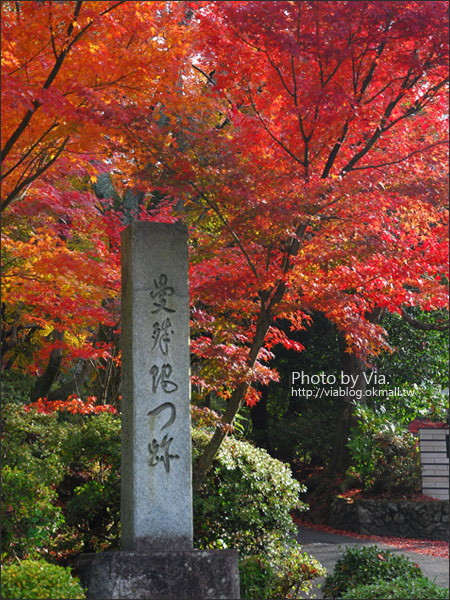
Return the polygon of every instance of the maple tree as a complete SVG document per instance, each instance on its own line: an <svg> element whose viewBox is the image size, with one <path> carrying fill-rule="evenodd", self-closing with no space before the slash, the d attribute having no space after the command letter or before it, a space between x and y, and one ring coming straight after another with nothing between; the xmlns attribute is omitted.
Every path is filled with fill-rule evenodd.
<svg viewBox="0 0 450 600"><path fill-rule="evenodd" d="M402 306L416 305L427 311L447 305L447 256L446 203L448 43L447 2L220 2L192 4L199 33L193 59L196 71L204 80L216 119L206 130L187 124L183 131L183 156L190 189L186 188L186 210L196 226L192 236L199 248L193 255L193 272L194 326L205 333L194 338L193 352L212 359L211 379L201 378L199 383L210 387L213 379L227 382L228 404L222 421L195 469L195 480L198 485L242 403L257 401L251 383L277 376L261 364L275 343L291 344L274 325L277 318L287 317L295 328L304 326L310 310L318 310L336 324L347 347L348 369L363 369L363 360L387 344L376 320L381 310L400 311ZM173 154L166 157L171 174L180 169ZM351 412L348 398L344 410Z"/></svg>
<svg viewBox="0 0 450 600"><path fill-rule="evenodd" d="M428 310L447 306L447 249L446 210L448 30L447 2L316 2L242 2L2 2L4 51L3 85L5 120L2 131L6 254L10 330L27 336L27 327L39 326L40 346L47 354L61 347L62 339L43 340L64 331L80 341L64 347L68 361L85 351L96 357L108 348L95 347L95 323L117 326L114 301L118 293L118 233L125 223L123 203L104 195L100 202L90 190L89 179L111 172L120 199L127 185L136 185L148 194L134 205L129 218L186 222L190 228L193 378L198 398L214 392L228 402L222 421L194 470L197 487L244 401L253 405L258 399L258 386L278 377L266 363L277 343L302 351L275 322L287 318L296 329L308 326L312 311L321 312L338 327L350 369L359 369L388 342L377 320L381 311L399 312L412 305ZM348 399L341 410L349 417ZM70 263L67 282L62 274Z"/></svg>
<svg viewBox="0 0 450 600"><path fill-rule="evenodd" d="M116 181L122 190L128 185L133 159L125 152L123 132L138 111L154 111L164 101L170 103L170 93L178 79L178 70L184 54L182 13L163 2L78 2L2 2L2 176L3 266L2 345L3 367L21 366L41 375L33 397L46 394L58 372L82 361L118 360L118 352L100 331L117 328L120 310L117 300L120 281L118 236L122 225L124 208L122 200L113 207L109 197L100 202L90 186L104 173L114 168Z"/></svg>
<svg viewBox="0 0 450 600"><path fill-rule="evenodd" d="M83 162L86 169L92 160L109 158L126 170L129 159L120 161L123 156L121 128L134 119L133 107L150 110L169 97L166 90L174 87L178 77L177 64L183 57L184 47L181 42L182 27L176 5L169 8L165 2L152 3L115 1L97 2L77 0L70 2L2 2L2 101L5 118L2 128L2 177L3 185L2 210L26 193L32 183L56 166L62 169L61 158L65 159L65 165ZM158 83L164 77L164 86Z"/></svg>

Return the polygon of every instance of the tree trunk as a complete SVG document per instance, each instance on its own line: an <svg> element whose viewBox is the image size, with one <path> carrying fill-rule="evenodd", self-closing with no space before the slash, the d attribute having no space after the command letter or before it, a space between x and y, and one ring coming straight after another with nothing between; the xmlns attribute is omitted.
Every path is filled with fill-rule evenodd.
<svg viewBox="0 0 450 600"><path fill-rule="evenodd" d="M333 442L332 457L327 468L330 474L344 474L350 465L350 455L347 446L349 439L350 429L353 424L353 412L352 407L355 402L365 405L365 397L366 387L364 375L366 371L366 365L364 361L353 353L346 352L346 346L345 337L338 335L343 377L348 376L351 383L341 386L346 393L340 397L340 414Z"/></svg>
<svg viewBox="0 0 450 600"><path fill-rule="evenodd" d="M233 393L222 419L222 424L216 430L204 451L193 468L193 488L194 492L198 491L205 476L223 440L228 433L235 417L243 403L248 384L241 382ZM257 321L255 335L249 353L247 365L250 369L254 366L259 352L263 346L266 335L273 320L274 309L281 303L286 291L286 283L282 280L270 291L260 292L261 306ZM296 237L291 239L282 264L284 274L291 270L290 259L297 255L301 240L305 234L308 225L302 223L296 229Z"/></svg>
<svg viewBox="0 0 450 600"><path fill-rule="evenodd" d="M234 419L239 410L243 404L248 384L242 381L234 391L228 403L227 409L221 419L222 423L217 427L215 432L210 440L203 453L199 458L193 468L193 488L194 492L198 491L205 476L211 465L213 460L219 449L222 442L230 430ZM255 336L252 343L247 364L249 368L253 367L259 352L263 345L266 335L271 323L272 319L263 306L262 307L258 319Z"/></svg>
<svg viewBox="0 0 450 600"><path fill-rule="evenodd" d="M331 458L311 498L319 497L327 488L331 489L338 476L345 474L350 465L350 454L347 444L349 440L351 427L355 425L352 408L355 401L365 405L366 383L365 375L366 365L364 361L353 353L346 352L347 345L344 334L338 333L338 340L343 377L347 376L349 383L340 386L345 393L339 397L339 415L333 439ZM383 309L375 308L371 314L367 314L366 318L373 323L378 323L383 314Z"/></svg>
<svg viewBox="0 0 450 600"><path fill-rule="evenodd" d="M83 361L83 364L81 368L70 381L56 389L48 394L48 400L52 401L55 400L66 400L69 395L73 393L79 393L79 389L90 375L93 369L92 365L87 361Z"/></svg>
<svg viewBox="0 0 450 600"><path fill-rule="evenodd" d="M203 453L199 458L193 469L193 488L194 492L198 491L205 476L211 465L213 460L219 449L222 442L228 433L235 417L242 405L247 387L247 384L241 383L236 389L231 397L226 410L222 418L222 424L216 428L215 432L205 449Z"/></svg>
<svg viewBox="0 0 450 600"><path fill-rule="evenodd" d="M59 372L62 360L62 348L55 348L51 351L49 360L45 371L37 380L30 396L32 402L44 397L48 396L50 389ZM58 341L62 342L64 339L64 332L55 329L52 334L54 342Z"/></svg>

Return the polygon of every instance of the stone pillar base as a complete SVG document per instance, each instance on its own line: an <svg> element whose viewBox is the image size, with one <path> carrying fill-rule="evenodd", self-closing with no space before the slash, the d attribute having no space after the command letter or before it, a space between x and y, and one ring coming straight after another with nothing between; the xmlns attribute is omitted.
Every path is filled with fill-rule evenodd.
<svg viewBox="0 0 450 600"><path fill-rule="evenodd" d="M87 591L87 600L138 600L142 599L187 600L225 599L236 600L240 599L239 584L238 555L236 550L190 550L166 552L148 553L129 551L115 551L81 555L78 560L76 572Z"/></svg>

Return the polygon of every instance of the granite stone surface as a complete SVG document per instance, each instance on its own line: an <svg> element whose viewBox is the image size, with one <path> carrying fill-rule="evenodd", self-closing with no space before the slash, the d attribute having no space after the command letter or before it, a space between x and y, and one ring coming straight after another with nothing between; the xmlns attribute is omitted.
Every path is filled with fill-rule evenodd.
<svg viewBox="0 0 450 600"><path fill-rule="evenodd" d="M88 588L87 600L117 600L140 599L189 600L230 599L235 600L240 598L237 552L233 550L191 550L191 551L156 553L144 553L123 551L81 555L78 561L76 572L82 584Z"/></svg>
<svg viewBox="0 0 450 600"><path fill-rule="evenodd" d="M122 550L192 550L192 506L190 406L189 306L187 232L182 225L142 222L133 222L122 234L122 437L121 498Z"/></svg>
<svg viewBox="0 0 450 600"><path fill-rule="evenodd" d="M76 571L91 600L116 599L163 599L168 600L239 599L239 574L237 551L193 550L190 405L188 249L186 228L176 224L134 222L122 232L122 436L121 499L122 550L81 555L78 560Z"/></svg>

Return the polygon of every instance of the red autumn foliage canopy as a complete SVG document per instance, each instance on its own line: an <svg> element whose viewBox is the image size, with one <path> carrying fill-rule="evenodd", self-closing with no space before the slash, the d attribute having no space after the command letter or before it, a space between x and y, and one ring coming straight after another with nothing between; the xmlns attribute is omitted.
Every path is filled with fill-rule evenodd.
<svg viewBox="0 0 450 600"><path fill-rule="evenodd" d="M76 2L3 2L2 141L5 299L4 312L6 363L32 364L24 349L28 343L41 370L50 351L60 344L66 360L106 357L97 333L99 322L113 328L118 324L118 234L129 218L185 221L190 228L192 325L194 381L202 391L213 390L230 399L227 419L231 419L243 401L256 402L255 382L266 383L277 375L264 364L276 344L294 345L276 326L276 319L287 318L295 329L307 326L312 311L321 311L346 335L349 351L367 357L386 346L384 333L371 316L381 309L398 312L407 305L429 310L447 306L447 144L448 2L316 2ZM92 191L91 182L108 171L118 192L99 200ZM127 185L146 193L130 212L124 203ZM64 342L51 337L52 331L65 331Z"/></svg>

